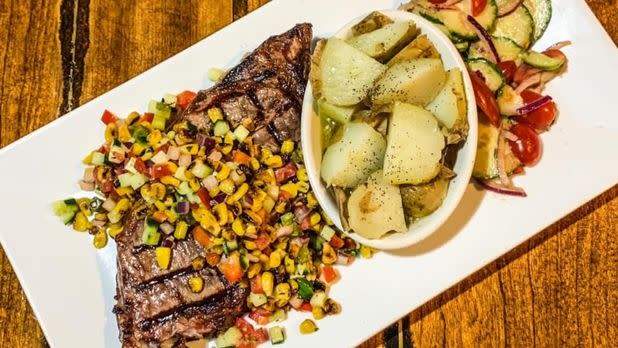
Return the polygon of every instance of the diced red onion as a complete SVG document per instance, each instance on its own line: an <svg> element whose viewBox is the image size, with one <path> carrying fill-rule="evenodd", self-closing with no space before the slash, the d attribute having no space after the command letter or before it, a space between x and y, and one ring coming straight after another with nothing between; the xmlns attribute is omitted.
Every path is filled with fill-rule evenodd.
<svg viewBox="0 0 618 348"><path fill-rule="evenodd" d="M502 130L501 135L506 139L514 142L516 141L520 139L516 136L516 135L511 132L507 130Z"/></svg>
<svg viewBox="0 0 618 348"><path fill-rule="evenodd" d="M214 175L213 175L206 177L202 182L203 186L209 191L211 191L218 186L218 181Z"/></svg>
<svg viewBox="0 0 618 348"><path fill-rule="evenodd" d="M94 167L89 167L85 169L82 181L89 183L94 183L95 181L94 171Z"/></svg>
<svg viewBox="0 0 618 348"><path fill-rule="evenodd" d="M516 2L507 2L505 5L498 8L498 17L503 17L508 15L515 11L521 4L524 0L520 0Z"/></svg>
<svg viewBox="0 0 618 348"><path fill-rule="evenodd" d="M248 194L247 194L243 197L242 202L242 207L248 209L252 208L253 204L253 198Z"/></svg>
<svg viewBox="0 0 618 348"><path fill-rule="evenodd" d="M196 137L196 141L198 145L199 146L201 147L205 145L207 137L207 135L203 133L198 133Z"/></svg>
<svg viewBox="0 0 618 348"><path fill-rule="evenodd" d="M101 227L105 226L106 222L107 221L96 220L96 219L91 222L93 226Z"/></svg>
<svg viewBox="0 0 618 348"><path fill-rule="evenodd" d="M115 207L117 203L112 199L111 198L107 198L105 202L102 205L102 206L106 211L111 212Z"/></svg>
<svg viewBox="0 0 618 348"><path fill-rule="evenodd" d="M181 154L178 160L178 166L185 167L185 168L190 166L191 162L191 155L187 154Z"/></svg>
<svg viewBox="0 0 618 348"><path fill-rule="evenodd" d="M211 160L216 162L221 160L222 156L221 152L218 151L214 151L207 157Z"/></svg>
<svg viewBox="0 0 618 348"><path fill-rule="evenodd" d="M213 138L207 137L204 141L203 147L204 145L207 154L208 154L214 149L216 145L216 141Z"/></svg>
<svg viewBox="0 0 618 348"><path fill-rule="evenodd" d="M521 115L529 113L536 110L541 107L547 103L552 101L552 98L549 96L544 96L540 98L518 109L517 108L517 113Z"/></svg>
<svg viewBox="0 0 618 348"><path fill-rule="evenodd" d="M303 300L298 297L298 295L295 295L291 297L289 301L290 305L295 309L299 309L302 305L303 304Z"/></svg>
<svg viewBox="0 0 618 348"><path fill-rule="evenodd" d="M179 159L180 155L180 150L178 147L174 146L170 146L168 149L167 153L167 157L171 160L175 161Z"/></svg>
<svg viewBox="0 0 618 348"><path fill-rule="evenodd" d="M346 254L340 253L338 253L337 257L336 264L343 265L348 265L352 263L352 256Z"/></svg>
<svg viewBox="0 0 618 348"><path fill-rule="evenodd" d="M496 182L492 181L483 180L477 179L477 181L481 186L490 191L501 194L520 197L527 197L527 193L521 188L513 186L509 187L504 186Z"/></svg>
<svg viewBox="0 0 618 348"><path fill-rule="evenodd" d="M469 14L466 18L468 22L469 22L479 38L489 50L491 54L490 60L494 63L499 63L500 59L494 44L490 36L476 19Z"/></svg>
<svg viewBox="0 0 618 348"><path fill-rule="evenodd" d="M276 230L276 238L279 238L288 236L292 234L293 232L293 226L291 225L284 225L286 226L282 226Z"/></svg>
<svg viewBox="0 0 618 348"><path fill-rule="evenodd" d="M295 207L294 214L296 220L299 224L312 213L312 209L303 204L302 204Z"/></svg>
<svg viewBox="0 0 618 348"><path fill-rule="evenodd" d="M95 183L93 182L87 182L83 180L80 180L79 183L80 189L84 191L94 191L95 189Z"/></svg>
<svg viewBox="0 0 618 348"><path fill-rule="evenodd" d="M162 222L159 227L163 233L164 232L166 234L172 234L170 233L174 232L174 226L167 222Z"/></svg>
<svg viewBox="0 0 618 348"><path fill-rule="evenodd" d="M225 200L227 196L225 193L221 193L219 194L212 199L218 203L223 203Z"/></svg>
<svg viewBox="0 0 618 348"><path fill-rule="evenodd" d="M182 202L178 202L176 209L177 213L181 215L185 215L185 214L189 213L190 209L190 203L186 201L180 201Z"/></svg>
<svg viewBox="0 0 618 348"><path fill-rule="evenodd" d="M162 245L163 247L172 248L176 245L174 238L170 236L164 240L163 239Z"/></svg>

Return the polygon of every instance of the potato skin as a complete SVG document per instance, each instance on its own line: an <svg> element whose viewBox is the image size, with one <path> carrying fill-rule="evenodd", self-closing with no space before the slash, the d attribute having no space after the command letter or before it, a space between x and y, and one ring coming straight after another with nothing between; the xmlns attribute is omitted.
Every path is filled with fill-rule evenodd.
<svg viewBox="0 0 618 348"><path fill-rule="evenodd" d="M394 22L391 18L385 15L378 11L374 11L353 27L352 30L353 35L356 36L364 34L381 28L385 25L390 24Z"/></svg>

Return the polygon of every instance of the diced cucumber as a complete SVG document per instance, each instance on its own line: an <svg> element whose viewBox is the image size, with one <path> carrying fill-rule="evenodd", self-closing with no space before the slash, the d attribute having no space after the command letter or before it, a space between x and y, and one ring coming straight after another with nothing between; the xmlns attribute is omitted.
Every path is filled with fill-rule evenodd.
<svg viewBox="0 0 618 348"><path fill-rule="evenodd" d="M534 38L534 23L531 14L525 6L521 5L512 13L504 17L498 18L492 35L498 37L506 37L512 40L520 46L527 49L531 44Z"/></svg>
<svg viewBox="0 0 618 348"><path fill-rule="evenodd" d="M100 152L93 152L92 155L91 164L96 166L100 166L105 164L105 154L104 154Z"/></svg>
<svg viewBox="0 0 618 348"><path fill-rule="evenodd" d="M191 173L195 176L201 179L205 178L213 173L213 168L207 165L200 161L196 161L195 166L191 169Z"/></svg>
<svg viewBox="0 0 618 348"><path fill-rule="evenodd" d="M153 119L152 124L153 128L161 130L164 130L166 126L167 119L164 117L157 115L155 115Z"/></svg>
<svg viewBox="0 0 618 348"><path fill-rule="evenodd" d="M239 257L240 263L243 270L244 271L245 271L249 268L250 264L245 253L241 253Z"/></svg>
<svg viewBox="0 0 618 348"><path fill-rule="evenodd" d="M233 241L224 241L223 248L224 246L224 252L228 255L232 252L238 249L238 242L235 240L231 240Z"/></svg>
<svg viewBox="0 0 618 348"><path fill-rule="evenodd" d="M513 90L513 88L508 85L504 85L498 92L497 97L497 101L501 114L507 116L513 116L517 114L517 110L525 105L522 97Z"/></svg>
<svg viewBox="0 0 618 348"><path fill-rule="evenodd" d="M481 58L476 58L474 59L469 59L467 63L470 71L476 71L481 73L485 79L485 82L490 89L494 92L498 90L504 85L505 81L504 77L500 69L496 65L489 61L485 59Z"/></svg>
<svg viewBox="0 0 618 348"><path fill-rule="evenodd" d="M147 139L149 132L147 128L141 125L136 125L133 129L132 136L138 143L142 144L146 144L148 141Z"/></svg>
<svg viewBox="0 0 618 348"><path fill-rule="evenodd" d="M163 98L163 102L168 105L175 108L177 100L177 96L173 94L167 93L166 93Z"/></svg>
<svg viewBox="0 0 618 348"><path fill-rule="evenodd" d="M129 173L124 173L118 176L119 181L121 187L132 187L133 189L137 189L144 185L147 181L149 179L143 175L139 173L135 173L127 172Z"/></svg>
<svg viewBox="0 0 618 348"><path fill-rule="evenodd" d="M144 230L142 236L142 242L147 245L154 246L158 245L160 240L161 235L158 231L159 224L154 220L147 217L144 224Z"/></svg>
<svg viewBox="0 0 618 348"><path fill-rule="evenodd" d="M148 108L148 112L152 113L156 116L159 116L164 118L167 119L171 116L171 106L161 101L151 100L149 103Z"/></svg>
<svg viewBox="0 0 618 348"><path fill-rule="evenodd" d="M177 189L177 192L182 195L188 195L194 193L193 189L189 186L188 182L184 181L182 182L181 182Z"/></svg>
<svg viewBox="0 0 618 348"><path fill-rule="evenodd" d="M267 303L267 299L266 295L252 292L252 293L249 294L248 301L256 307L262 306L263 304Z"/></svg>
<svg viewBox="0 0 618 348"><path fill-rule="evenodd" d="M433 10L425 10L436 8L426 0L417 1L422 7L419 12L424 13L436 18L446 26L453 36L466 40L473 40L477 39L476 33L466 19L466 16L461 14L471 15L472 0L464 0L454 5L455 9L442 9L432 13ZM485 30L490 31L493 27L497 17L497 7L494 0L488 0L485 8L482 13L474 17Z"/></svg>
<svg viewBox="0 0 618 348"><path fill-rule="evenodd" d="M320 116L328 117L333 120L341 124L346 124L351 120L352 116L356 110L356 106L337 106L327 102L325 98L320 98L317 102L317 109Z"/></svg>
<svg viewBox="0 0 618 348"><path fill-rule="evenodd" d="M544 54L533 51L528 51L522 55L523 61L529 65L544 70L555 70L560 68L564 63L563 59L550 57Z"/></svg>
<svg viewBox="0 0 618 348"><path fill-rule="evenodd" d="M470 45L471 44L467 41L461 41L463 42L459 42L455 43L455 46L460 53L464 53L465 52L469 49Z"/></svg>
<svg viewBox="0 0 618 348"><path fill-rule="evenodd" d="M506 61L513 60L518 66L521 59L520 54L525 50L510 39L505 37L492 37L492 41L500 58L501 61ZM468 59L477 58L490 58L491 52L487 52L485 45L480 41L471 44L468 54Z"/></svg>
<svg viewBox="0 0 618 348"><path fill-rule="evenodd" d="M326 240L326 241L330 242L330 241L335 234L336 233L334 229L327 225L324 225L320 234L320 236Z"/></svg>
<svg viewBox="0 0 618 348"><path fill-rule="evenodd" d="M247 128L242 125L239 125L234 131L233 133L235 138L241 143L249 136L250 132Z"/></svg>
<svg viewBox="0 0 618 348"><path fill-rule="evenodd" d="M270 328L269 329L269 333L270 339L272 344L280 344L284 342L285 340L285 336L283 328L279 326L275 326Z"/></svg>
<svg viewBox="0 0 618 348"><path fill-rule="evenodd" d="M52 203L52 207L55 215L61 218L64 224L70 224L74 219L76 214L79 210L79 207L75 199L68 199L66 200L62 200Z"/></svg>
<svg viewBox="0 0 618 348"><path fill-rule="evenodd" d="M485 117L480 117L478 127L478 144L475 164L473 172L474 177L482 179L492 179L499 176L497 161L497 153L500 130L488 122ZM511 151L509 146L506 144L505 161L505 169L508 175L521 165L519 161Z"/></svg>
<svg viewBox="0 0 618 348"><path fill-rule="evenodd" d="M213 134L216 136L224 136L230 129L228 122L227 122L223 120L219 120L214 124L213 129Z"/></svg>
<svg viewBox="0 0 618 348"><path fill-rule="evenodd" d="M215 343L217 348L230 348L235 347L240 344L243 335L241 331L236 327L230 327L226 332L218 336Z"/></svg>
<svg viewBox="0 0 618 348"><path fill-rule="evenodd" d="M534 28L534 42L538 41L539 39L544 33L550 22L552 15L552 7L551 0L524 0L523 3L528 9L533 19L535 27Z"/></svg>

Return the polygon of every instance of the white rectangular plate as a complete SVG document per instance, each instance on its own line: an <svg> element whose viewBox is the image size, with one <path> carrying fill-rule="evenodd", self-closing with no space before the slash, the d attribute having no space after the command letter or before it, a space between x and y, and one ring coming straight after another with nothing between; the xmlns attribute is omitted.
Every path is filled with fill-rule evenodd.
<svg viewBox="0 0 618 348"><path fill-rule="evenodd" d="M570 59L568 74L550 84L548 91L556 100L561 112L557 124L543 137L545 148L543 160L517 181L530 193L527 199L512 198L478 191L470 186L459 209L438 233L415 247L395 253L380 253L371 261L360 261L342 271L342 280L332 288L332 296L343 305L342 313L318 322L320 329L316 334L301 337L297 330L302 315L293 315L286 323L289 338L285 344L296 347L340 347L358 344L501 255L618 182L618 119L615 114L618 51L583 0L554 1L554 17L538 48L569 38L575 45L564 49ZM165 93L207 87L206 71L213 66L230 66L269 36L285 31L296 23L305 21L313 23L316 36L328 36L355 17L376 9L394 8L401 2L390 0L280 0L273 2L139 76L1 150L0 211L0 240L18 276L51 346L60 348L83 347L118 347L116 320L112 312L116 270L114 246L97 253L91 245L91 238L64 227L50 211L50 201L78 194L77 180L82 174L81 158L102 143L103 127L98 118L105 107L122 115L134 110L144 110L148 101Z"/></svg>

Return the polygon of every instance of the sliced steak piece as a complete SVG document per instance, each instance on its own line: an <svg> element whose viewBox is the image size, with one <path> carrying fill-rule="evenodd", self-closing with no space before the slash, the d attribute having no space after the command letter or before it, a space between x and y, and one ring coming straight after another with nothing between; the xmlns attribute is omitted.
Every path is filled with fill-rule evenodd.
<svg viewBox="0 0 618 348"><path fill-rule="evenodd" d="M194 101L181 116L202 130L209 131L213 125L207 114L209 108L220 107L233 128L241 124L254 133L253 139L256 144L267 146L277 151L281 142L287 138L296 141L300 140L300 119L302 103L310 66L310 48L312 37L311 24L299 24L284 34L270 38L225 75L220 84L204 91L200 91Z"/></svg>
<svg viewBox="0 0 618 348"><path fill-rule="evenodd" d="M121 342L125 348L159 347L163 345L180 345L184 342L213 336L232 325L234 320L245 313L248 289L231 284L214 268L194 269L192 263L196 258L205 256L205 250L190 236L185 240L178 241L172 252L170 268L164 271L158 267L154 248L143 245L141 237L144 229L144 216L135 210L129 217L122 232L116 237L117 251L117 304L114 310L117 316ZM233 128L242 124L250 130L255 143L278 150L281 142L287 139L299 140L301 105L308 74L310 57L311 24L300 24L282 35L271 37L227 74L219 85L199 93L193 102L176 121L187 120L197 126L200 131L209 131L212 125L206 111L213 107L220 107ZM204 288L198 293L193 293L186 282L193 276L200 276L204 281Z"/></svg>

